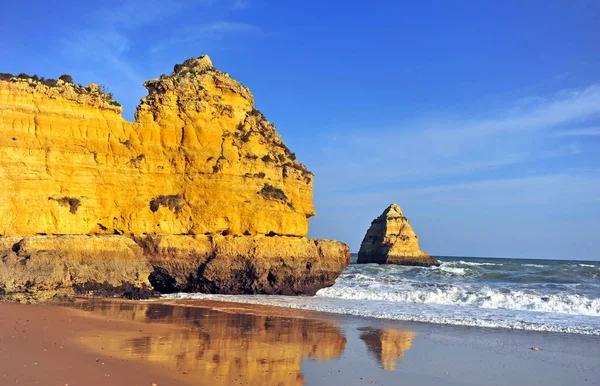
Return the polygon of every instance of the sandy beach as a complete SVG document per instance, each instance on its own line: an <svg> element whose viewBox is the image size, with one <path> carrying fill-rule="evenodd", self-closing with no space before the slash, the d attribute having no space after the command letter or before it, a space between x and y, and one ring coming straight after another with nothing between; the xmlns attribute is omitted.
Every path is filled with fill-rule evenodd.
<svg viewBox="0 0 600 386"><path fill-rule="evenodd" d="M253 385L329 385L334 382L349 385L377 384L382 385L589 385L600 384L600 337L578 335L450 326L421 323L408 323L252 305L206 301L149 301L143 302L94 299L62 304L27 305L0 302L0 375L3 385Z"/></svg>

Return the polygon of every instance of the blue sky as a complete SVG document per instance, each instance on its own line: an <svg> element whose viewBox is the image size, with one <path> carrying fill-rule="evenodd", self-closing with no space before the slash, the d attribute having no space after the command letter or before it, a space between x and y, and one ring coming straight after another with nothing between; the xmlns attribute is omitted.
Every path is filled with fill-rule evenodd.
<svg viewBox="0 0 600 386"><path fill-rule="evenodd" d="M145 95L143 81L172 71L173 65L193 56L209 53L215 65L252 89L258 107L276 125L285 142L315 174L314 199L318 215L311 220L311 236L343 240L356 252L371 220L393 201L401 205L420 237L423 250L438 255L600 259L600 7L599 1L350 1L184 0L175 2L128 0L96 2L66 1L56 2L30 1L3 3L3 17L0 26L0 72L28 72L51 78L69 72L79 84L98 83L106 85L124 107L124 118L131 119L139 99Z"/></svg>

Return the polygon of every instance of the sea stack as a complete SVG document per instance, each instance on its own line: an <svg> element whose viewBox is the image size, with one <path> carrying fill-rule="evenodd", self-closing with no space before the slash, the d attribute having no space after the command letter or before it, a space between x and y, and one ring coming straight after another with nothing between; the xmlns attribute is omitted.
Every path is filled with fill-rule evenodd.
<svg viewBox="0 0 600 386"><path fill-rule="evenodd" d="M413 230L408 220L403 214L402 210L398 204L392 204L377 218L373 220L362 242L358 255L357 263L361 264L366 263L391 264L414 266L439 266L439 262L424 252L420 250L418 242L418 237Z"/></svg>
<svg viewBox="0 0 600 386"><path fill-rule="evenodd" d="M328 240L307 239L308 219L315 214L312 199L313 175L282 142L273 125L255 106L251 90L214 67L208 55L176 64L172 73L144 83L149 92L137 108L134 123L122 119L122 107L102 87L77 85L66 75L55 81L35 76L0 74L0 294L0 298L33 301L67 298L77 295L100 295L142 297L158 292L191 291L236 294L280 294L311 295L324 286L330 286L349 262L349 249L344 243Z"/></svg>

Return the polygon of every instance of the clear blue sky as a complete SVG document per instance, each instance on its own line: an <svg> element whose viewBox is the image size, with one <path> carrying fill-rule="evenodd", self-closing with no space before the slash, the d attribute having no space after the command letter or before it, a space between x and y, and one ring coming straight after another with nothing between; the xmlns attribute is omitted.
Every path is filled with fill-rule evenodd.
<svg viewBox="0 0 600 386"><path fill-rule="evenodd" d="M139 99L145 95L143 81L172 71L173 65L195 55L209 54L216 66L251 88L258 108L276 125L285 142L315 174L315 203L318 215L311 220L311 236L343 240L356 252L370 221L392 202L400 204L416 229L425 252L444 255L600 259L600 1L480 1L206 0L167 2L154 0L88 1L53 1L5 1L2 7L0 72L29 72L52 78L67 72L83 85L92 82L107 85L124 107L124 117L131 119Z"/></svg>

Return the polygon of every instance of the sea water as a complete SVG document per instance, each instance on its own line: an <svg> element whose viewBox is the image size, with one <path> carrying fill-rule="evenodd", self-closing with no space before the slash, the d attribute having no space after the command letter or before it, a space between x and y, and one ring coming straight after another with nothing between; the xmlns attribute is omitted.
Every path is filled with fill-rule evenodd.
<svg viewBox="0 0 600 386"><path fill-rule="evenodd" d="M411 267L391 265L355 264L357 256L353 255L352 262L337 280L334 286L320 290L315 297L206 295L202 294L166 294L165 298L205 299L270 305L361 316L433 323L584 334L600 335L600 261L516 259L451 257L437 257L441 264L439 267Z"/></svg>

